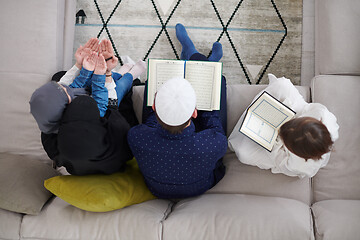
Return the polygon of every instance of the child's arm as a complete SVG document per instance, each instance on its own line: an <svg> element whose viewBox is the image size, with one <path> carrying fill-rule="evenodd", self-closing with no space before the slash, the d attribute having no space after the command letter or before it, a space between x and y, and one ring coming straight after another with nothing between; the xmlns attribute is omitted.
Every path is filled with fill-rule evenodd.
<svg viewBox="0 0 360 240"><path fill-rule="evenodd" d="M92 92L92 96L97 103L100 113L100 117L102 117L105 115L108 105L108 91L105 85L106 75L105 77L106 67L106 63L103 55L101 53L99 56L95 56L96 62L94 73L92 76L91 80Z"/></svg>
<svg viewBox="0 0 360 240"><path fill-rule="evenodd" d="M116 86L115 90L116 90L117 97L118 101L118 105L119 105L123 98L130 90L132 86L133 78L133 76L129 73L125 73L120 79L116 80L115 79L117 78L114 78Z"/></svg>
<svg viewBox="0 0 360 240"><path fill-rule="evenodd" d="M92 96L93 98L97 103L100 113L100 117L102 117L105 115L108 105L108 91L106 87L105 86L105 75L103 75L93 74L91 79L92 85L91 83L92 89Z"/></svg>
<svg viewBox="0 0 360 240"><path fill-rule="evenodd" d="M82 67L83 62L84 58L88 55L93 51L97 52L98 48L98 39L94 38L92 38L88 40L88 41L84 46L80 46L77 50L74 55L76 62L76 64L69 70L66 73L60 80L59 83L68 86L73 83L74 79L80 74L80 70Z"/></svg>
<svg viewBox="0 0 360 240"><path fill-rule="evenodd" d="M97 61L98 57L96 52L92 52L91 54L86 55L83 61L83 66L78 77L76 77L74 81L70 86L70 87L75 88L83 88L91 85L91 77L96 66Z"/></svg>
<svg viewBox="0 0 360 240"><path fill-rule="evenodd" d="M108 99L112 101L116 101L116 107L119 104L118 97L116 90L115 91L116 85L114 81L115 81L122 77L121 76L121 75L111 71L116 67L118 63L118 59L114 56L114 52L110 41L106 39L104 39L100 42L99 47L99 52L104 58L106 62L106 71L105 73L106 77L105 86L108 91Z"/></svg>
<svg viewBox="0 0 360 240"><path fill-rule="evenodd" d="M68 70L65 74L60 80L58 83L64 85L68 86L73 83L74 79L80 74L80 69L76 66L78 65L74 65L71 69Z"/></svg>
<svg viewBox="0 0 360 240"><path fill-rule="evenodd" d="M93 71L88 70L83 67L80 71L80 73L69 86L69 87L74 88L83 88L91 85L90 80L93 73Z"/></svg>

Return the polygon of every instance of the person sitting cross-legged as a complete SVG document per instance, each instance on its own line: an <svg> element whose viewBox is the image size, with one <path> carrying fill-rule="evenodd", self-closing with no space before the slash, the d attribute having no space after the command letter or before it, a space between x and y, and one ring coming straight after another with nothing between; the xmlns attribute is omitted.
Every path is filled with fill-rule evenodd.
<svg viewBox="0 0 360 240"><path fill-rule="evenodd" d="M194 90L188 81L183 78L173 78L164 83L157 93L152 107L144 107L143 114L143 123L130 129L128 133L128 143L138 163L147 185L152 193L159 198L176 199L199 195L211 188L224 176L225 168L221 160L227 149L227 140L224 129L226 121L226 85L224 76L222 82L221 111L197 111L196 106L196 96ZM196 50L183 25L177 23L176 34L182 46L182 59L201 60L209 61L206 57ZM216 61L220 60L222 56L221 43L214 43L213 52L209 59ZM147 91L145 86L145 100Z"/></svg>

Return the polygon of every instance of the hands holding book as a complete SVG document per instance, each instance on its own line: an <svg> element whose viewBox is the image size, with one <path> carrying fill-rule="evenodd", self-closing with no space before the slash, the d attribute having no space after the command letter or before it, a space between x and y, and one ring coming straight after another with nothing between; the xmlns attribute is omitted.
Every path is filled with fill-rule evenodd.
<svg viewBox="0 0 360 240"><path fill-rule="evenodd" d="M212 111L220 109L221 88L222 78L222 63L218 62L222 57L223 53L221 43L215 42L212 47L211 55L207 58L198 52L188 34L185 28L182 24L178 23L175 28L176 30L176 35L182 47L181 56L181 60L149 59L148 68L148 81L147 106L151 106L153 103L155 98L155 94L164 83L173 78L185 78L193 87L196 93L196 106L198 110Z"/></svg>

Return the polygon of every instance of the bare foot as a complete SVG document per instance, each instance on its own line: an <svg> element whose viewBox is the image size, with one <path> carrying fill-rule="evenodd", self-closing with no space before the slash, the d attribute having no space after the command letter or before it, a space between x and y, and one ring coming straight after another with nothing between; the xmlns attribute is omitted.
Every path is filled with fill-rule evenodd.
<svg viewBox="0 0 360 240"><path fill-rule="evenodd" d="M97 57L97 53L95 52L91 52L93 53L89 54L84 58L83 65L84 68L89 71L94 71L96 64Z"/></svg>
<svg viewBox="0 0 360 240"><path fill-rule="evenodd" d="M94 74L100 75L104 75L106 71L107 67L104 57L102 54L98 54L100 55L98 56L94 72Z"/></svg>

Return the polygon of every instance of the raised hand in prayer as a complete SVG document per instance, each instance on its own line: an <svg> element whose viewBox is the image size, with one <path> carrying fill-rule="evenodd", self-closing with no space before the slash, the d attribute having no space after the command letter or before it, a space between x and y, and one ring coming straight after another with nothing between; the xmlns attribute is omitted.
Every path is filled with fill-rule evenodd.
<svg viewBox="0 0 360 240"><path fill-rule="evenodd" d="M76 65L79 69L81 69L83 62L84 58L88 55L95 51L96 52L98 52L99 48L99 40L96 38L92 38L88 40L88 41L84 46L80 46L75 53Z"/></svg>
<svg viewBox="0 0 360 240"><path fill-rule="evenodd" d="M94 70L94 74L101 75L105 74L107 67L107 65L103 55L101 53L97 56L96 65Z"/></svg>
<svg viewBox="0 0 360 240"><path fill-rule="evenodd" d="M114 53L112 45L110 41L111 40L104 39L100 42L99 47L99 54L102 54L104 57L107 64L107 69L106 74L110 74L112 69L113 69L117 66L118 62L118 58L114 56Z"/></svg>

